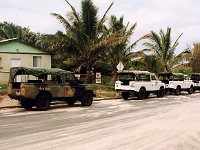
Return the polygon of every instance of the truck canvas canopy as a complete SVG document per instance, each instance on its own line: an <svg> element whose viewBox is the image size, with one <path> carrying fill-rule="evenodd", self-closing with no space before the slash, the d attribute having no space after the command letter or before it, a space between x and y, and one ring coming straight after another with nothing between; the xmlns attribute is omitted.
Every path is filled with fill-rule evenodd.
<svg viewBox="0 0 200 150"><path fill-rule="evenodd" d="M9 82L14 82L15 77L18 75L32 75L39 78L44 77L46 75L63 75L67 73L73 74L73 72L64 70L57 68L46 69L42 68L35 68L19 67L12 67L10 70L10 75Z"/></svg>

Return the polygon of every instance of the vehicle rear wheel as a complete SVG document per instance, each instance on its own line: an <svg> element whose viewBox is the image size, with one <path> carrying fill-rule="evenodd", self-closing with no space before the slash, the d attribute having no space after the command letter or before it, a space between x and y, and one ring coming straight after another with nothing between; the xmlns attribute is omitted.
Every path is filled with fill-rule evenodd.
<svg viewBox="0 0 200 150"><path fill-rule="evenodd" d="M142 100L146 98L146 90L143 88L141 88L138 93L138 97L141 101Z"/></svg>
<svg viewBox="0 0 200 150"><path fill-rule="evenodd" d="M51 99L50 95L46 94L43 94L39 95L36 99L36 108L41 111L45 111L49 109L50 107L50 103Z"/></svg>
<svg viewBox="0 0 200 150"><path fill-rule="evenodd" d="M180 95L181 89L180 85L179 87L178 85L175 91L175 95Z"/></svg>
<svg viewBox="0 0 200 150"><path fill-rule="evenodd" d="M159 87L161 88L157 91L157 97L164 97L165 93L165 89L163 87Z"/></svg>
<svg viewBox="0 0 200 150"><path fill-rule="evenodd" d="M188 90L188 94L192 94L194 91L194 89L192 85L191 85L189 89Z"/></svg>
<svg viewBox="0 0 200 150"><path fill-rule="evenodd" d="M150 94L150 92L146 92L146 98L148 98Z"/></svg>
<svg viewBox="0 0 200 150"><path fill-rule="evenodd" d="M129 94L128 92L122 92L122 97L124 100L128 100Z"/></svg>
<svg viewBox="0 0 200 150"><path fill-rule="evenodd" d="M22 107L28 110L30 110L35 104L36 103L32 100L26 99L20 101Z"/></svg>
<svg viewBox="0 0 200 150"><path fill-rule="evenodd" d="M90 106L91 105L93 101L93 97L92 93L88 92L84 94L81 101L82 106Z"/></svg>
<svg viewBox="0 0 200 150"><path fill-rule="evenodd" d="M75 99L70 99L66 100L66 103L71 106L72 105L74 105L76 101Z"/></svg>

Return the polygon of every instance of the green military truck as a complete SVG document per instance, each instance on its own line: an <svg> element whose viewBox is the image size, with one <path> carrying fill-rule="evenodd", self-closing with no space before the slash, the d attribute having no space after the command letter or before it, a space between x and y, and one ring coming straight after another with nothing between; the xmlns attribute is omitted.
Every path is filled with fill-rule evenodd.
<svg viewBox="0 0 200 150"><path fill-rule="evenodd" d="M7 90L9 97L18 100L25 109L30 109L35 106L39 110L44 111L49 109L51 102L56 100L59 101L65 101L69 105L73 105L76 101L80 101L83 106L89 106L92 104L95 93L89 85L85 85L82 81L76 80L73 72L68 71L57 68L48 69L38 68L15 67L10 69L10 76L8 90Z"/></svg>

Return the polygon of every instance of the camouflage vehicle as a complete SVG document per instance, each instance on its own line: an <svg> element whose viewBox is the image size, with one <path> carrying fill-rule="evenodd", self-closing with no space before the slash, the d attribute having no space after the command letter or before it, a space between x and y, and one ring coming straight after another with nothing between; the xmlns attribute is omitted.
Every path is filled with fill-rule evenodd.
<svg viewBox="0 0 200 150"><path fill-rule="evenodd" d="M89 106L92 104L95 94L91 87L87 86L80 81L75 79L74 75L72 72L56 68L48 69L36 68L14 67L10 69L10 76L8 89L7 91L9 96L14 99L19 100L22 106L26 109L31 109L34 105L39 110L44 111L50 109L50 103L55 100L64 101L69 105L73 105L76 101L80 101L83 106Z"/></svg>

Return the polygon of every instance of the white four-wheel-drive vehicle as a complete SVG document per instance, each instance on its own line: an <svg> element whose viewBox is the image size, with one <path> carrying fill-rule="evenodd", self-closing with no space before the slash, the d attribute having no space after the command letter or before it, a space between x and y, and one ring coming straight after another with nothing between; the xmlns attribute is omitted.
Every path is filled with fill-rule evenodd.
<svg viewBox="0 0 200 150"><path fill-rule="evenodd" d="M191 75L191 79L194 83L194 90L200 90L200 73L192 73Z"/></svg>
<svg viewBox="0 0 200 150"><path fill-rule="evenodd" d="M180 95L180 92L183 90L188 91L189 94L192 94L193 93L194 83L193 84L192 80L185 80L184 75L183 73L177 73L167 72L163 72L165 73L160 73L158 74L159 80L163 82L164 84L165 82L166 87L165 87L167 91L170 91L170 93L174 93L176 95Z"/></svg>
<svg viewBox="0 0 200 150"><path fill-rule="evenodd" d="M127 100L130 96L136 96L140 99L144 99L148 97L150 93L154 93L155 94L159 97L163 97L165 94L165 84L158 80L157 79L155 75L147 71L141 71L123 70L125 71L118 72L118 79L115 83L115 90L121 93L123 98L123 99Z"/></svg>

